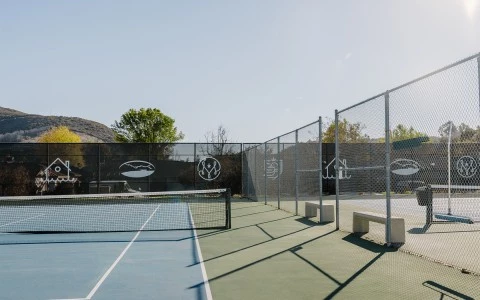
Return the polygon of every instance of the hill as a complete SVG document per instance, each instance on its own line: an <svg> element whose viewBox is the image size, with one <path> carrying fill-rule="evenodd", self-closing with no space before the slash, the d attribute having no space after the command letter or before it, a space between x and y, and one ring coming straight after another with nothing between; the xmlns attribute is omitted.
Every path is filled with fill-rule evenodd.
<svg viewBox="0 0 480 300"><path fill-rule="evenodd" d="M45 116L25 113L9 108L0 107L0 142L35 142L41 134L53 127L60 126L66 126L72 131L81 136L83 142L114 142L114 133L110 128L100 123L76 117L52 116Z"/></svg>

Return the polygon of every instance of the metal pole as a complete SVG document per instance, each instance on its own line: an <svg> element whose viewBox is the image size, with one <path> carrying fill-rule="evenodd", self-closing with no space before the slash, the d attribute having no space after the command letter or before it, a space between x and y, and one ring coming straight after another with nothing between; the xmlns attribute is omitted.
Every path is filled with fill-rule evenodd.
<svg viewBox="0 0 480 300"><path fill-rule="evenodd" d="M193 181L194 189L196 189L196 180L197 166L197 162L196 157L197 159L196 149L196 145L198 144L194 143L194 155L193 160L194 158L193 163L193 175L194 183ZM208 145L207 146L208 148Z"/></svg>
<svg viewBox="0 0 480 300"><path fill-rule="evenodd" d="M264 146L264 192L265 206L267 203L267 144L265 141Z"/></svg>
<svg viewBox="0 0 480 300"><path fill-rule="evenodd" d="M245 179L244 172L244 155L243 148L244 150L243 143L241 143L240 146L240 150L241 168L242 179L241 182L241 189L243 195L244 193L244 177ZM247 186L248 188L248 183Z"/></svg>
<svg viewBox="0 0 480 300"><path fill-rule="evenodd" d="M152 144L150 142L148 145L148 161L150 164L152 160L151 159L151 148ZM152 191L151 190L151 178L149 175L147 178L148 188L148 192Z"/></svg>
<svg viewBox="0 0 480 300"><path fill-rule="evenodd" d="M277 162L278 166L277 183L277 208L280 209L280 137L277 137Z"/></svg>
<svg viewBox="0 0 480 300"><path fill-rule="evenodd" d="M336 203L336 229L339 230L339 195L340 191L339 186L339 129L338 110L335 110L335 175Z"/></svg>
<svg viewBox="0 0 480 300"><path fill-rule="evenodd" d="M324 218L323 199L323 181L322 174L323 176L322 167L322 161L323 163L322 154L322 140L323 136L322 129L322 119L323 118L319 117L319 124L318 147L319 155L318 153L319 167L319 197L320 217L320 222L323 222Z"/></svg>
<svg viewBox="0 0 480 300"><path fill-rule="evenodd" d="M452 131L453 123L451 120L449 126L448 147L447 145L448 151L448 159L447 157L448 163L448 209L448 214L451 215L451 135Z"/></svg>
<svg viewBox="0 0 480 300"><path fill-rule="evenodd" d="M480 52L477 57L477 70L478 78L479 96L478 94L479 98L479 110L480 108Z"/></svg>
<svg viewBox="0 0 480 300"><path fill-rule="evenodd" d="M389 93L388 90L385 94L385 139L386 155L385 159L386 159L385 165L386 179L386 212L387 216L386 231L386 238L387 246L390 246L391 242L391 210L390 179L390 172L391 168L390 163L390 133L389 110Z"/></svg>
<svg viewBox="0 0 480 300"><path fill-rule="evenodd" d="M258 183L257 178L257 150L258 144L256 147L255 145L254 158L254 180L252 180L253 185L253 189L255 192L255 200L258 201L258 199L256 193L256 189L258 185L256 184ZM250 194L250 191L249 192Z"/></svg>
<svg viewBox="0 0 480 300"><path fill-rule="evenodd" d="M298 175L299 177L298 171L299 167L298 160L298 128L295 132L295 159L294 163L295 167L295 214L298 215L298 209L299 191L299 180Z"/></svg>
<svg viewBox="0 0 480 300"><path fill-rule="evenodd" d="M97 152L98 150L97 157L98 155L97 160L97 193L100 193L100 184L101 166L101 148L99 143L97 146Z"/></svg>

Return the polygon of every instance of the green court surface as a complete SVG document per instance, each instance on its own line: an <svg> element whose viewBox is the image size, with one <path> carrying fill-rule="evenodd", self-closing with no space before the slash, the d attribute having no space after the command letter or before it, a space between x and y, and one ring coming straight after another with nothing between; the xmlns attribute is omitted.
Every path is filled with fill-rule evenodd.
<svg viewBox="0 0 480 300"><path fill-rule="evenodd" d="M397 249L384 246L346 232L335 230L334 224L321 224L262 203L245 200L233 200L232 205L232 228L228 230L212 231L197 231L213 299L480 299L480 276L473 274L465 274L459 269L450 267L408 252L401 247ZM448 255L456 256L455 252Z"/></svg>

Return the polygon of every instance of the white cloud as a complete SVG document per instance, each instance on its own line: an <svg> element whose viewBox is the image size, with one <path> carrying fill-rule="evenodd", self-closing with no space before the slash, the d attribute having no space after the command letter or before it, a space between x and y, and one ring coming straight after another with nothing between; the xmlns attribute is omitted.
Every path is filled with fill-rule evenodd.
<svg viewBox="0 0 480 300"><path fill-rule="evenodd" d="M350 52L346 54L344 59L347 60L352 56L352 53Z"/></svg>

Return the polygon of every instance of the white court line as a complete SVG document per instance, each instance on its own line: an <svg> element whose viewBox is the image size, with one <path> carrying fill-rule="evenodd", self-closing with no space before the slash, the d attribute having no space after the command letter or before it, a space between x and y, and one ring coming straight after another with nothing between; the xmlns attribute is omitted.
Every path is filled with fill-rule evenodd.
<svg viewBox="0 0 480 300"><path fill-rule="evenodd" d="M51 300L90 300L86 298L60 298L58 299L48 299Z"/></svg>
<svg viewBox="0 0 480 300"><path fill-rule="evenodd" d="M206 270L204 263L198 238L194 224L193 217L190 210L189 209L189 214L193 230L196 247L198 249L197 254L198 252L198 260L199 258L202 273L204 286L206 292L207 300L212 300L213 298L212 296L210 287Z"/></svg>
<svg viewBox="0 0 480 300"><path fill-rule="evenodd" d="M25 221L31 219L35 218L46 215L44 214L38 214L40 215L35 215L35 216L20 220L12 222L2 225L0 225L0 227L2 227L17 223Z"/></svg>
<svg viewBox="0 0 480 300"><path fill-rule="evenodd" d="M90 292L85 299L90 300L105 280L113 270L126 253L128 250L138 237L143 229L146 225L151 219L159 208L160 206L159 204L156 209L154 211L142 226L140 229L129 243L116 260L97 283L93 289Z"/></svg>
<svg viewBox="0 0 480 300"><path fill-rule="evenodd" d="M151 219L159 208L160 206L159 204L156 209L154 211L142 226L133 238L118 257L97 283L95 286L85 298L75 298L63 299L66 300L91 300L94 295L109 275L124 256L128 250L138 237L146 225ZM55 300L59 300L61 299L57 299Z"/></svg>

